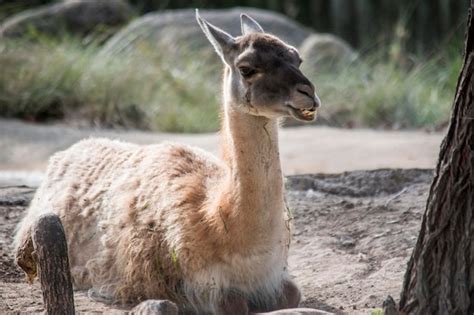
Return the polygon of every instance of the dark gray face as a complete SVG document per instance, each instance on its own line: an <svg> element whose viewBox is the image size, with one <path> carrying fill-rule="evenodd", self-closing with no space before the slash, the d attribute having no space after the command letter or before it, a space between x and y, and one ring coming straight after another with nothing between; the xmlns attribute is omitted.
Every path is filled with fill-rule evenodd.
<svg viewBox="0 0 474 315"><path fill-rule="evenodd" d="M313 84L303 75L299 68L302 61L296 49L283 43L278 39L270 35L261 33L252 33L236 39L239 53L232 65L233 81L232 97L253 108L261 115L275 117L291 115L298 119L305 120L311 120L315 118L316 109L319 105L319 99L316 97Z"/></svg>
<svg viewBox="0 0 474 315"><path fill-rule="evenodd" d="M305 121L313 121L316 116L316 110L320 105L319 99L316 95L313 84L298 70L302 61L296 49L284 43L276 37L264 33L260 25L248 16L242 14L241 18L243 35L235 38L198 17L198 21L206 35L224 62L228 67L226 77L225 96L230 98L231 104L251 114L273 118L292 116L297 119Z"/></svg>

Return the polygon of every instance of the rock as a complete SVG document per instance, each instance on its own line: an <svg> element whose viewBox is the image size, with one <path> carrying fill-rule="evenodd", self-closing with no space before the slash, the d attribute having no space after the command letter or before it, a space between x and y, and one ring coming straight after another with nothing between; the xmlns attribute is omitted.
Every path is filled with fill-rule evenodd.
<svg viewBox="0 0 474 315"><path fill-rule="evenodd" d="M332 313L321 310L306 308L294 308L292 309L284 309L270 312L260 313L252 313L255 315L306 315L330 315L335 313Z"/></svg>
<svg viewBox="0 0 474 315"><path fill-rule="evenodd" d="M111 27L123 25L133 17L134 13L131 7L123 0L73 0L40 7L24 11L6 20L0 27L0 37L17 37L26 35L30 32L51 35L57 35L64 31L79 35L84 35L104 25Z"/></svg>
<svg viewBox="0 0 474 315"><path fill-rule="evenodd" d="M0 206L27 206L31 201L36 190L37 189L25 186L9 186L5 187L0 187Z"/></svg>
<svg viewBox="0 0 474 315"><path fill-rule="evenodd" d="M192 51L193 55L213 56L212 49L197 23L195 17L195 11L191 9L182 9L180 10L168 10L150 13L134 21L115 35L106 43L103 52L110 53L145 51L153 51L165 54L179 55L187 51ZM221 28L235 36L241 35L240 24L240 14L243 12L248 14L259 22L266 32L275 34L290 44L299 46L310 33L307 29L283 15L269 11L259 9L238 7L230 9L210 10L200 10L200 15L211 23Z"/></svg>
<svg viewBox="0 0 474 315"><path fill-rule="evenodd" d="M144 315L178 315L178 308L176 304L168 300L147 300L142 302L136 306L131 310L131 314Z"/></svg>
<svg viewBox="0 0 474 315"><path fill-rule="evenodd" d="M340 245L347 248L354 247L356 243L356 239L348 235L342 235L340 239Z"/></svg>
<svg viewBox="0 0 474 315"><path fill-rule="evenodd" d="M343 66L347 65L357 59L357 54L350 46L350 45L343 40L331 34L313 34L304 40L299 49L301 56L304 61L302 67L303 72L309 73L309 74L317 72L321 70L334 70L332 69L340 70Z"/></svg>

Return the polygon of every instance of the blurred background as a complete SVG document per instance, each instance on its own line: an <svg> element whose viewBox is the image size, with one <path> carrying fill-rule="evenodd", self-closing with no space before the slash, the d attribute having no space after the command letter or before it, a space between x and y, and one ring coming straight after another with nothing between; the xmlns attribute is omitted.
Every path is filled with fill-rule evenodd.
<svg viewBox="0 0 474 315"><path fill-rule="evenodd" d="M215 73L222 67L197 27L193 17L193 8L209 8L202 12L210 21L237 35L239 30L238 16L243 10L255 17L268 31L278 35L300 49L304 59L303 70L316 84L325 106L320 123L341 127L416 128L440 129L446 124L462 55L462 43L469 0L404 0L400 1L368 0L315 0L311 1L281 0L199 0L144 0L78 1L21 0L17 1L0 1L0 16L2 39L0 59L0 115L36 121L63 119L96 125L180 132L199 132L212 131L218 128L217 112L220 94L215 91L221 77ZM249 8L232 9L237 6Z"/></svg>
<svg viewBox="0 0 474 315"><path fill-rule="evenodd" d="M298 49L304 61L301 68L314 84L322 103L317 122L306 125L288 119L279 131L279 151L284 175L327 173L322 175L287 177L287 199L294 217L295 232L288 265L307 298L304 305L338 313L382 315L381 307L388 294L398 298L408 258L416 241L441 143L449 120L457 80L461 67L469 0L92 0L0 0L0 314L42 312L39 286L22 285L9 248L14 228L32 193L42 180L49 156L87 137L104 137L142 144L170 141L189 144L218 154L221 92L222 64L196 22L194 9L199 7L201 16L233 35L240 35L240 15L243 11L256 19L264 28ZM103 303L95 303L81 293L75 297L77 312L112 313Z"/></svg>
<svg viewBox="0 0 474 315"><path fill-rule="evenodd" d="M260 22L266 31L275 34L300 50L303 59L302 70L315 84L323 105L317 125L329 128L372 128L385 140L384 131L409 130L419 132L442 132L447 125L457 79L461 66L464 34L469 0L261 0L127 0L79 0L67 1L33 0L8 1L0 0L0 118L0 129L4 134L3 149L14 152L11 133L24 133L23 140L40 133L18 122L64 124L70 127L181 133L201 133L217 131L219 126L220 83L222 65L195 22L194 9L199 7L203 17L234 35L240 33L239 14L245 12ZM441 133L434 140L420 139L413 149L433 155L429 163L409 165L427 167L434 163ZM73 141L59 141L67 132L57 132L55 149L61 149ZM12 161L26 155L27 150L20 150L4 159ZM433 146L425 150L418 144L433 141ZM414 135L403 134L399 136L401 143ZM298 122L287 120L284 125L293 128ZM384 163L365 166L372 168L393 164ZM91 134L85 131L74 139ZM328 171L320 167L307 170ZM370 137L360 143L372 142Z"/></svg>

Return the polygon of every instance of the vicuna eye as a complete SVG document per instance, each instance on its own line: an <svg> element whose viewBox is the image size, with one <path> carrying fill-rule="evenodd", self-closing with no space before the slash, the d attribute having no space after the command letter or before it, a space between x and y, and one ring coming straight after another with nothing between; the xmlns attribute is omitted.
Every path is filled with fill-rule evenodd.
<svg viewBox="0 0 474 315"><path fill-rule="evenodd" d="M248 67L240 67L239 70L241 74L244 78L248 78L254 75L257 71L255 69Z"/></svg>

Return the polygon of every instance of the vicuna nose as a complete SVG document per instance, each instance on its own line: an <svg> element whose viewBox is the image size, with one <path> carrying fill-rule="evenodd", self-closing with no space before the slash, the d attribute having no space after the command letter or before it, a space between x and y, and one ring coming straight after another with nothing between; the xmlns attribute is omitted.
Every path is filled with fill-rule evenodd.
<svg viewBox="0 0 474 315"><path fill-rule="evenodd" d="M313 100L314 103L314 107L317 108L320 106L320 101L318 97L316 96L314 86L306 84L298 84L296 88L296 89L299 93L303 94Z"/></svg>

